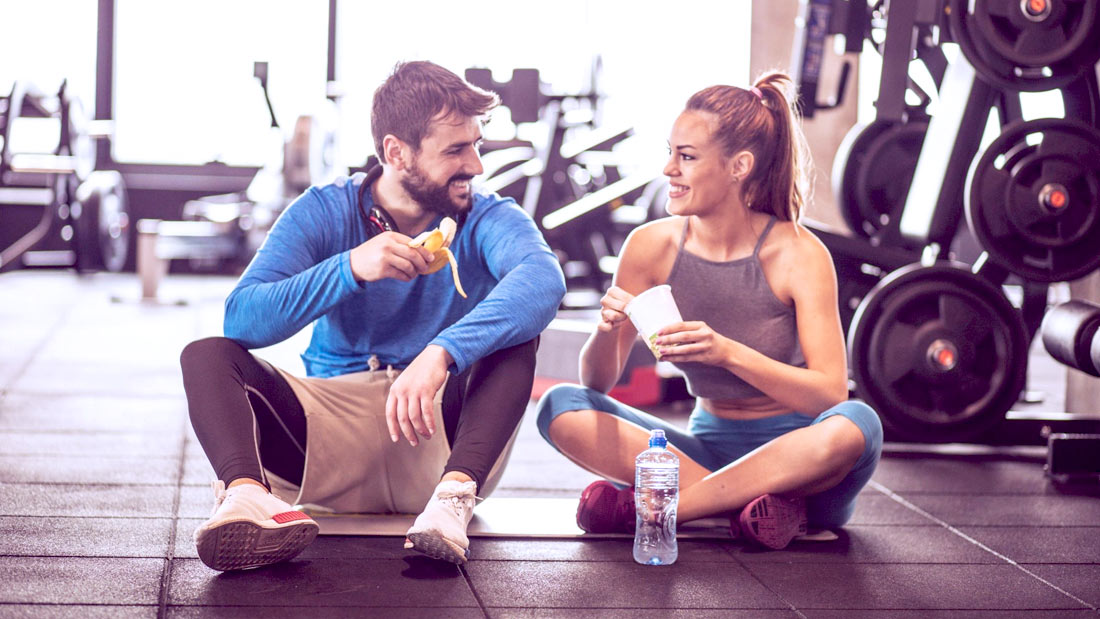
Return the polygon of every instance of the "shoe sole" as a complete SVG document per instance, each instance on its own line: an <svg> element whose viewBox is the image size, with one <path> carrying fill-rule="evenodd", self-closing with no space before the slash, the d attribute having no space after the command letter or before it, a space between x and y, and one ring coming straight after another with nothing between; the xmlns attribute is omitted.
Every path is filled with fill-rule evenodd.
<svg viewBox="0 0 1100 619"><path fill-rule="evenodd" d="M742 536L774 550L785 548L794 537L807 534L807 519L803 499L787 499L770 495L765 495L750 503L741 513L739 518L740 532Z"/></svg>
<svg viewBox="0 0 1100 619"><path fill-rule="evenodd" d="M428 530L419 532L409 533L407 537L411 543L411 549L436 559L445 561L459 565L466 563L469 556L469 551L444 537L435 531Z"/></svg>
<svg viewBox="0 0 1100 619"><path fill-rule="evenodd" d="M294 516L276 515L291 519L280 522L273 519L259 523L249 520L229 521L199 532L195 537L199 558L210 568L221 571L250 569L284 561L296 556L316 538L320 527L303 513L293 511Z"/></svg>

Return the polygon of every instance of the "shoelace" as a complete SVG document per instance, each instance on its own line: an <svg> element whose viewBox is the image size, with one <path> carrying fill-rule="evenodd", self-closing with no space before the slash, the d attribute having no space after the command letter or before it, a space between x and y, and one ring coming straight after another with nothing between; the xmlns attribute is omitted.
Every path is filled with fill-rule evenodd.
<svg viewBox="0 0 1100 619"><path fill-rule="evenodd" d="M223 503L227 495L225 484L222 480L216 480L211 483L211 485L215 495L215 500L214 511L216 511Z"/></svg>
<svg viewBox="0 0 1100 619"><path fill-rule="evenodd" d="M459 516L463 516L463 507L467 510L472 510L480 498L470 494L452 491L441 491L436 496L439 501L448 505Z"/></svg>

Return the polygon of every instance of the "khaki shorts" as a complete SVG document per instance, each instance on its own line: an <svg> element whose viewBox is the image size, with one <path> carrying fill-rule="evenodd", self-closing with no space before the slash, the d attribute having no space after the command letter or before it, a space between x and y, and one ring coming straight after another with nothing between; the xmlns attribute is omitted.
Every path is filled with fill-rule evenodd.
<svg viewBox="0 0 1100 619"><path fill-rule="evenodd" d="M437 433L429 440L422 440L414 448L403 437L396 443L391 441L385 419L385 405L388 392L400 371L379 369L328 378L299 378L279 370L291 387L305 411L307 427L306 455L302 483L299 487L265 470L273 493L290 503L316 510L338 513L419 513L431 497L450 455L442 417L442 397L446 382L435 395L433 411ZM497 484L516 437L515 432L493 467L478 496L487 497Z"/></svg>

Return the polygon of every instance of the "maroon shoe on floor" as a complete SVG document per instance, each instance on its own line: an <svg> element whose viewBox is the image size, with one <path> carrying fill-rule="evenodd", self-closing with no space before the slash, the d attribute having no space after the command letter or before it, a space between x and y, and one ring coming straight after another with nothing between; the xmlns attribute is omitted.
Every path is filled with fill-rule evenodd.
<svg viewBox="0 0 1100 619"><path fill-rule="evenodd" d="M606 480L599 480L592 483L582 492L577 511L577 524L583 530L589 533L633 533L635 529L635 509L633 488L619 489Z"/></svg>
<svg viewBox="0 0 1100 619"><path fill-rule="evenodd" d="M739 517L740 533L745 538L772 549L781 549L787 546L794 537L807 534L807 520L805 500L801 498L786 498L774 495L766 494L750 502L742 511Z"/></svg>

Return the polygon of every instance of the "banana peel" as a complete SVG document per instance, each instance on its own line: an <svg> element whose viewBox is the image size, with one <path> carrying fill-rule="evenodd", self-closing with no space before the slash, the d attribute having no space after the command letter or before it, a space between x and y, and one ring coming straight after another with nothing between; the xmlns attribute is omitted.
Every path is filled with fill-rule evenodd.
<svg viewBox="0 0 1100 619"><path fill-rule="evenodd" d="M449 217L444 217L440 223L439 227L433 230L426 231L409 241L408 246L412 248L421 247L433 253L433 260L430 264L427 273L435 273L448 264L450 265L454 284L461 297L467 298L460 281L456 258L449 249L457 228L456 222Z"/></svg>

